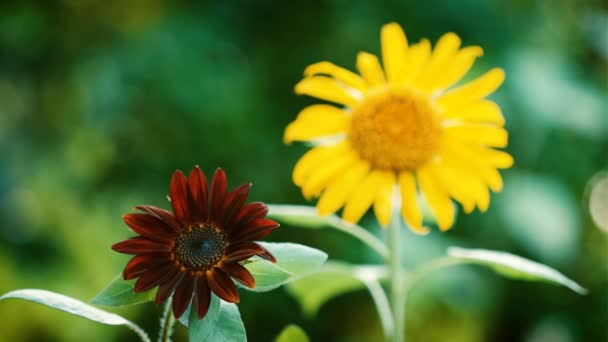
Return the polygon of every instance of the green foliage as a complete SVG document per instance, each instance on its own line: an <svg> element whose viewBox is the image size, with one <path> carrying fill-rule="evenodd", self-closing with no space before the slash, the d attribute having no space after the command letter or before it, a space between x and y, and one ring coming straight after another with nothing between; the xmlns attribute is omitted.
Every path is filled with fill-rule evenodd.
<svg viewBox="0 0 608 342"><path fill-rule="evenodd" d="M452 230L444 234L434 231L424 237L404 233L405 264L412 267L442 254L448 245L463 245L522 252L534 260L551 265L585 285L590 294L582 298L540 285L523 294L515 281L495 285L496 277L482 276L487 294L477 302L454 290L453 277L427 277L422 286L442 289L441 299L413 290L410 305L423 301L424 308L409 316L410 340L481 342L507 338L522 340L550 333L554 340L608 341L606 298L606 236L588 217L583 189L592 175L606 169L607 131L605 103L607 88L606 6L599 0L559 1L395 1L382 3L367 1L313 1L279 5L275 2L180 2L161 0L144 2L66 1L54 2L2 1L0 93L0 141L2 160L0 191L0 293L39 284L86 300L106 286L128 259L111 251L110 245L131 235L119 217L137 204L154 204L170 209L164 197L172 171L199 165L208 173L219 165L228 172L231 187L248 181L255 184L249 200L312 205L290 181L294 164L308 148L296 143L287 148L280 139L286 126L310 100L292 92L306 65L325 59L356 72L357 51L379 52L379 26L393 20L403 25L411 45L426 37L434 44L442 33L452 31L462 36L462 46L481 45L485 52L471 70L471 79L494 66L505 67L508 79L492 98L502 107L511 140L507 149L516 159L515 167L504 172L505 188L501 194L493 194L490 209L484 214L460 215ZM65 317L16 300L0 302L0 341L130 341L132 332ZM309 334L319 341L380 340L378 326L361 324L377 314L362 290L349 295L354 300L324 307L322 324L310 324ZM276 241L295 241L321 247L333 257L367 264L379 261L356 240L329 229L289 229L291 224L281 218L282 227L267 238ZM253 341L271 341L286 323L300 318L279 291L243 300L238 306L244 317L255 317L256 312L280 313L282 319L257 319L247 335ZM148 305L130 305L119 310L148 323L156 320ZM550 188L567 190L568 200L551 206L559 194ZM556 318L547 331L546 317L556 312L556 302L563 302ZM480 273L459 270L448 273L472 275L464 279L479 279ZM536 188L520 181L527 174ZM371 214L360 225L370 228ZM569 218L554 226L555 218ZM532 301L536 310L525 310ZM551 180L546 188L540 180Z"/></svg>
<svg viewBox="0 0 608 342"><path fill-rule="evenodd" d="M304 330L297 325L291 324L286 327L277 337L274 342L309 342L310 340Z"/></svg>
<svg viewBox="0 0 608 342"><path fill-rule="evenodd" d="M318 215L315 207L307 206L273 204L269 206L269 214L268 216L283 223L300 227L309 228L326 228L332 226L328 219L329 216L323 217Z"/></svg>
<svg viewBox="0 0 608 342"><path fill-rule="evenodd" d="M316 208L311 206L289 205L280 205L274 204L269 206L269 216L276 219L280 222L291 224L299 227L316 229L323 228L333 228L351 235L365 244L370 248L374 250L381 256L388 260L388 250L384 244L368 231L362 227L347 222L335 215L320 216L317 212Z"/></svg>
<svg viewBox="0 0 608 342"><path fill-rule="evenodd" d="M94 304L114 307L142 303L154 300L157 289L139 293L134 293L134 285L136 280L124 280L120 274L105 288L92 299L90 303Z"/></svg>
<svg viewBox="0 0 608 342"><path fill-rule="evenodd" d="M189 307L179 320L184 326L188 327L188 331L189 341L213 342L216 341L236 341L234 342L246 341L245 327L241 319L240 313L236 304L225 302L212 293L210 306L209 310L205 317L201 320L198 319L196 312Z"/></svg>
<svg viewBox="0 0 608 342"><path fill-rule="evenodd" d="M455 247L448 248L448 254L453 258L467 262L476 264L490 268L499 274L508 278L517 279L528 281L534 281L545 282L564 286L582 295L586 294L587 290L561 273L547 266L509 253L480 249L466 249Z"/></svg>
<svg viewBox="0 0 608 342"><path fill-rule="evenodd" d="M14 290L1 296L0 300L11 299L21 299L34 302L80 317L103 324L110 325L124 325L135 331L143 341L149 341L147 335L135 324L118 315L101 310L73 298L45 290L31 289Z"/></svg>
<svg viewBox="0 0 608 342"><path fill-rule="evenodd" d="M305 314L310 317L315 315L323 304L332 298L340 295L365 288L367 280L379 280L386 276L386 269L381 266L360 266L350 265L345 263L332 261L327 263L320 269L316 272L294 282L288 285L288 292L296 298L300 303Z"/></svg>
<svg viewBox="0 0 608 342"><path fill-rule="evenodd" d="M256 256L244 265L252 274L256 282L256 287L248 290L259 292L266 292L288 283L319 268L327 260L327 254L323 252L313 248L298 244L290 243L266 243L260 242L260 244L270 251L274 255L277 260L276 264L260 258Z"/></svg>

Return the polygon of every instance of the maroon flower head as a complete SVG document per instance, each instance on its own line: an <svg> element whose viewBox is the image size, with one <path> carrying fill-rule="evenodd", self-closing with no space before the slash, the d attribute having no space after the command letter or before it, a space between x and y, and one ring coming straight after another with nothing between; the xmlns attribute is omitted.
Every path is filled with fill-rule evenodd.
<svg viewBox="0 0 608 342"><path fill-rule="evenodd" d="M200 320L206 315L210 302L211 291L226 302L239 302L239 294L232 278L250 288L256 287L251 273L239 263L255 255L273 262L277 261L273 255L262 246L252 241L264 238L279 226L275 221L264 218L268 212L267 206L260 202L245 204L251 184L244 184L228 193L226 175L222 169L217 169L209 186L203 171L196 165L187 179L179 169L172 176L169 195L173 213L157 207L143 205L134 207L144 213L131 213L123 216L125 223L139 235L113 245L112 249L120 253L135 255L127 264L123 272L124 279L137 279L134 289L135 293L147 291L157 286L156 302L160 304L173 294L172 304L174 316L178 319L192 302Z"/></svg>

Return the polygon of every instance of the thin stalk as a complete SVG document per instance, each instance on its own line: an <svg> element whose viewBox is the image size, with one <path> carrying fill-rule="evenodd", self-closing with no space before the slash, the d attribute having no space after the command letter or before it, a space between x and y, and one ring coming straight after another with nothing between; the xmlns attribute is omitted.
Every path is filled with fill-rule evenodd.
<svg viewBox="0 0 608 342"><path fill-rule="evenodd" d="M149 342L151 341L149 337L146 333L145 331L135 324L131 323L127 324L127 326L132 330L139 335L140 339L144 342Z"/></svg>
<svg viewBox="0 0 608 342"><path fill-rule="evenodd" d="M166 302L161 319L161 325L158 337L158 342L171 342L171 339L173 331L173 327L175 323L174 317L171 311L171 300L166 300Z"/></svg>
<svg viewBox="0 0 608 342"><path fill-rule="evenodd" d="M367 287L378 311L379 316L385 337L388 339L393 335L394 327L394 322L389 301L385 292L377 279L361 279Z"/></svg>
<svg viewBox="0 0 608 342"><path fill-rule="evenodd" d="M390 256L391 282L391 299L395 330L392 340L396 342L403 342L405 338L405 293L403 268L401 261L401 234L402 226L398 208L400 206L394 205L391 222L389 228L389 244L391 253Z"/></svg>

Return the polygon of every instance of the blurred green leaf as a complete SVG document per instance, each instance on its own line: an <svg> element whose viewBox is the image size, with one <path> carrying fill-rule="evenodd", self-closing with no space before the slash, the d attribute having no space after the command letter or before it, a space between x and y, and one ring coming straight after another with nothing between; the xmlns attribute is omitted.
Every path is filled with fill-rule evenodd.
<svg viewBox="0 0 608 342"><path fill-rule="evenodd" d="M508 184L496 202L497 213L505 224L505 233L509 234L517 245L522 248L535 260L548 264L559 266L566 266L576 257L581 238L580 214L577 208L577 199L571 192L568 186L560 179L537 173L517 171L514 170L504 177L505 184Z"/></svg>
<svg viewBox="0 0 608 342"><path fill-rule="evenodd" d="M275 204L273 205L268 205L269 209L269 213L268 216L272 218L291 225L307 228L326 228L332 225L328 221L328 216L323 217L318 214L315 207L294 205L283 205Z"/></svg>
<svg viewBox="0 0 608 342"><path fill-rule="evenodd" d="M385 268L381 266L355 266L339 262L329 262L316 272L291 283L287 287L288 292L299 300L303 310L306 315L311 316L315 315L318 311L320 307L330 299L339 295L365 288L367 280L379 280L385 277L387 273Z"/></svg>
<svg viewBox="0 0 608 342"><path fill-rule="evenodd" d="M134 293L134 285L136 280L124 280L120 274L105 288L90 301L92 304L116 307L119 306L129 305L143 303L154 300L157 289L156 288L142 293Z"/></svg>
<svg viewBox="0 0 608 342"><path fill-rule="evenodd" d="M587 290L575 282L554 269L547 266L509 253L480 249L465 249L457 247L450 247L448 250L448 255L453 258L491 268L496 272L508 278L530 281L537 281L550 283L564 286L582 295L586 294Z"/></svg>
<svg viewBox="0 0 608 342"><path fill-rule="evenodd" d="M257 292L264 292L272 290L282 285L290 282L319 268L327 259L327 254L319 250L299 244L289 243L264 243L260 242L260 244L270 251L274 255L277 260L276 264L257 257L254 258L244 265L251 273L255 279L256 283L256 287L250 290Z"/></svg>
<svg viewBox="0 0 608 342"><path fill-rule="evenodd" d="M135 324L116 314L107 312L94 307L73 298L45 290L31 289L14 290L1 296L0 300L11 299L22 299L34 302L77 316L100 323L108 325L124 325L135 331L143 341L150 341L144 331Z"/></svg>
<svg viewBox="0 0 608 342"><path fill-rule="evenodd" d="M296 325L292 324L286 327L279 335L275 340L275 342L309 342L310 340L306 333L305 333L303 329Z"/></svg>
<svg viewBox="0 0 608 342"><path fill-rule="evenodd" d="M240 313L236 304L224 302L218 297L212 294L210 308L206 316L201 320L199 320L195 310L190 310L189 315L185 313L182 317L189 317L188 322L188 335L190 341L236 341L246 341L246 334L244 325L241 319ZM181 317L179 322L185 323Z"/></svg>
<svg viewBox="0 0 608 342"><path fill-rule="evenodd" d="M351 235L370 247L387 260L389 255L389 251L382 241L381 241L368 231L360 226L346 222L335 215L322 216L318 215L316 208L311 206L287 205L278 205L269 205L269 217L273 218L283 223L287 223L299 227L317 229L330 227L342 231Z"/></svg>

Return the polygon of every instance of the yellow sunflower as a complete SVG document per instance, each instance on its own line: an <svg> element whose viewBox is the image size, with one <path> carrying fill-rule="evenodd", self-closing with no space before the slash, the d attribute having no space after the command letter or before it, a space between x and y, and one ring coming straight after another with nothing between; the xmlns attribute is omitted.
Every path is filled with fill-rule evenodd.
<svg viewBox="0 0 608 342"><path fill-rule="evenodd" d="M378 221L385 227L390 222L394 193L400 193L402 216L414 232L423 234L429 231L423 224L420 201L423 196L441 231L449 229L454 221L453 199L461 204L465 212L469 213L476 207L483 212L488 209L490 200L489 190L500 192L504 184L497 169L512 167L513 158L508 154L495 148L505 148L508 142L508 133L503 127L505 122L498 104L485 98L501 85L505 77L503 69L495 68L471 81L454 87L484 52L480 46L460 47L461 39L454 33L443 34L432 50L427 38L410 46L402 29L397 23L389 23L381 28L382 66L375 55L365 52L358 53L356 64L359 74L324 61L305 68L304 77L295 87L295 92L337 104L315 104L303 109L285 131L284 142L311 141L315 146L300 159L293 170L293 180L307 199L320 196L317 206L320 215L332 214L344 206L343 218L356 224L372 204Z"/></svg>

